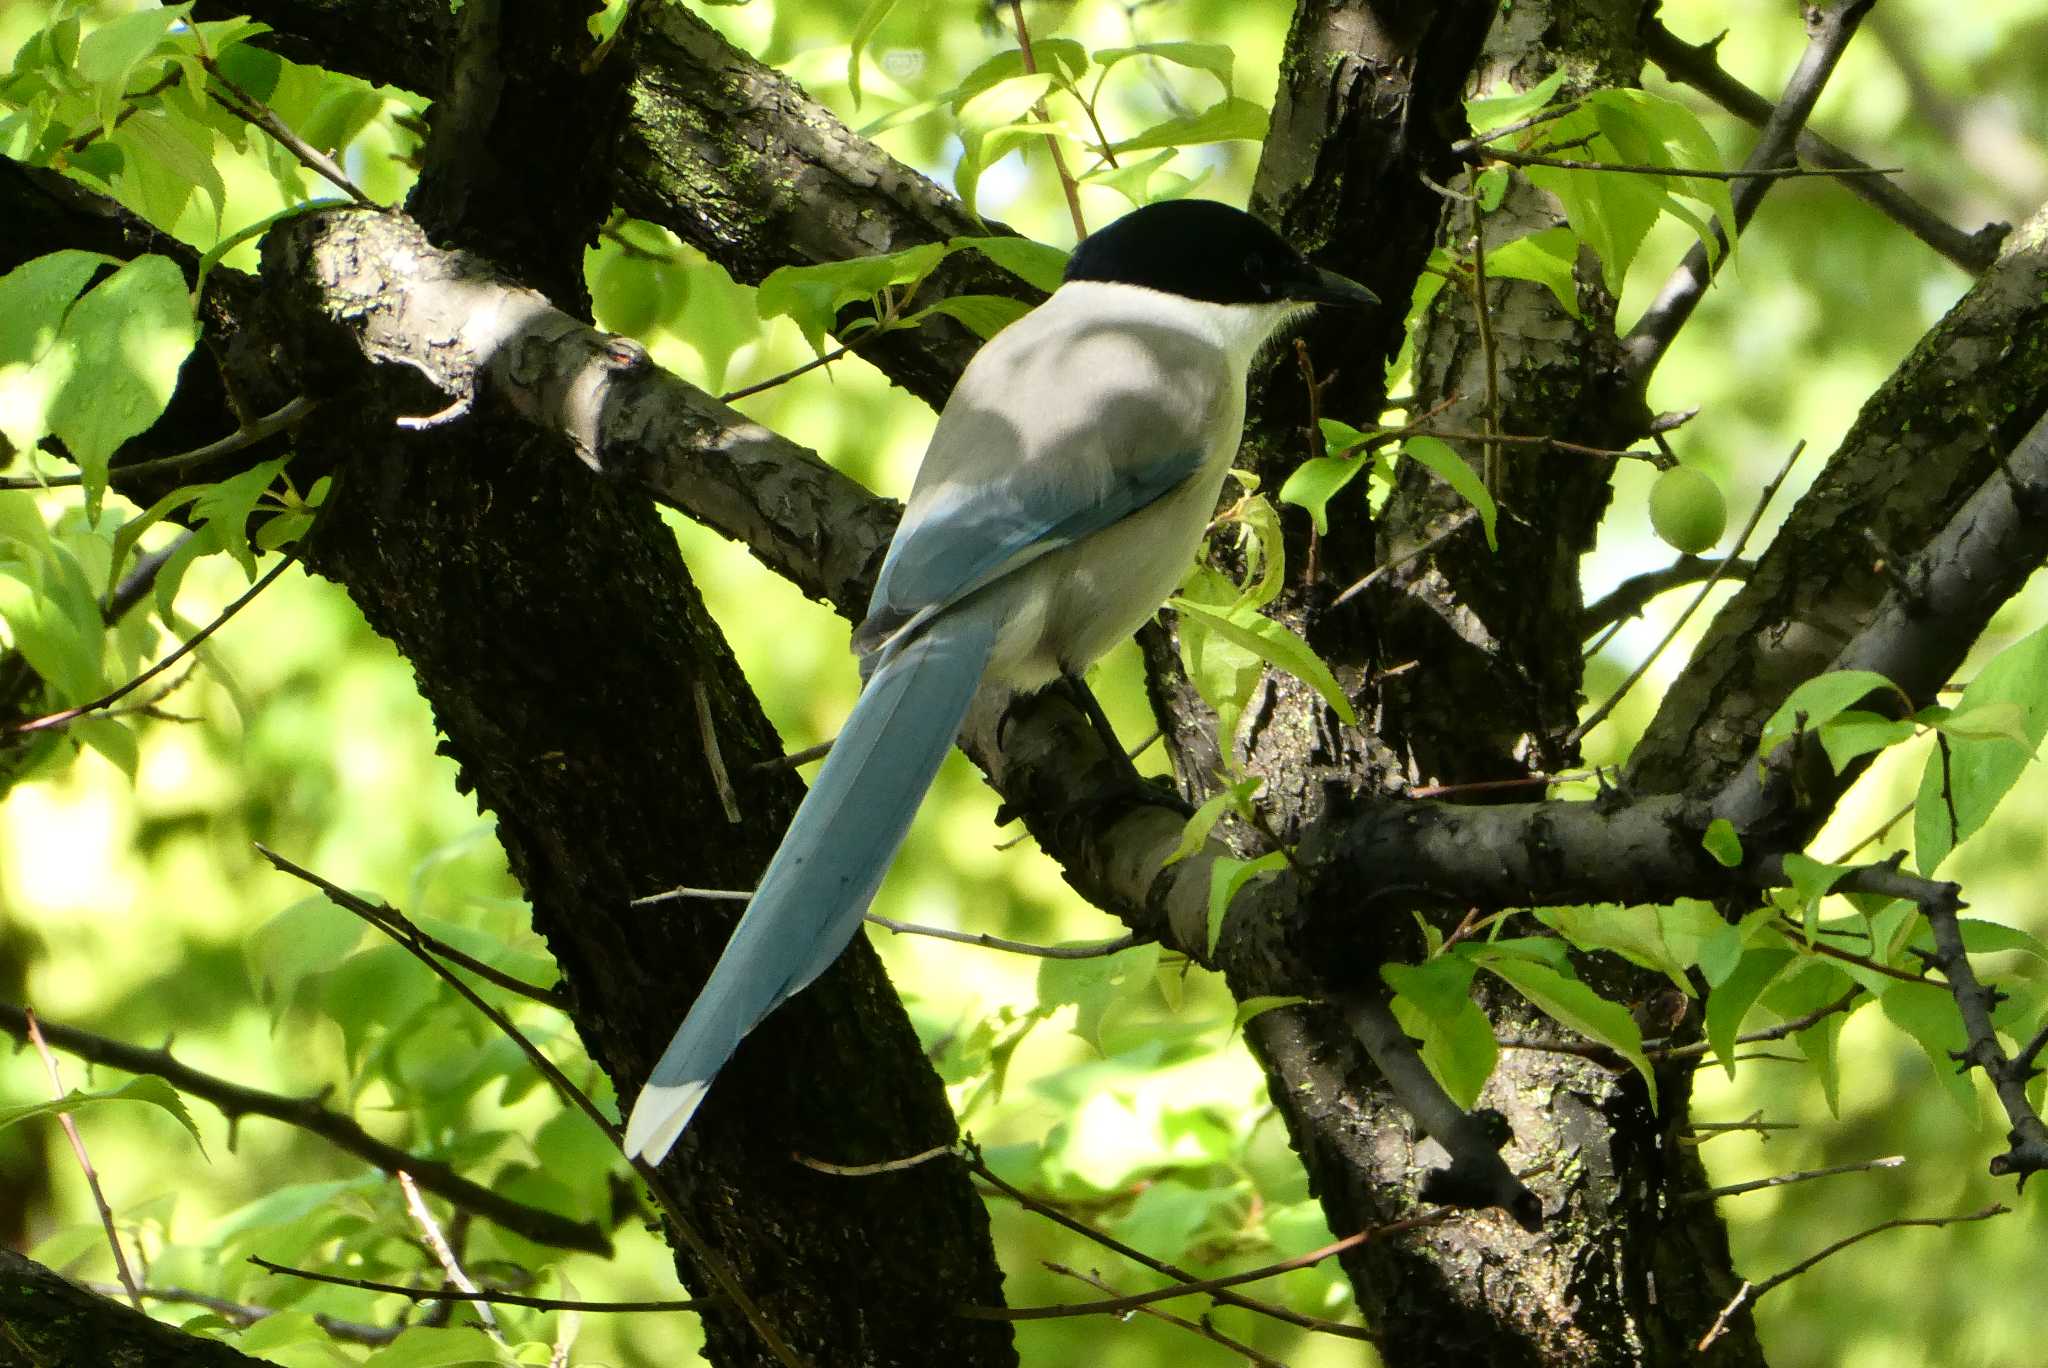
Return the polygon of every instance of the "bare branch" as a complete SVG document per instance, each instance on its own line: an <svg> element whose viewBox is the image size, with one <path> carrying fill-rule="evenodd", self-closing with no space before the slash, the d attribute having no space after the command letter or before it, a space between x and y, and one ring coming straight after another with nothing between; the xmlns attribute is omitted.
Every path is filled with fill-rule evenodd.
<svg viewBox="0 0 2048 1368"><path fill-rule="evenodd" d="M349 1116L322 1106L319 1098L295 1098L254 1089L201 1072L174 1058L168 1049L150 1050L45 1020L41 1030L54 1045L81 1058L131 1073L160 1076L181 1092L207 1101L232 1122L246 1115L261 1115L308 1131L387 1172L405 1169L428 1191L538 1243L610 1256L611 1242L600 1228L524 1204L462 1177L444 1162L421 1158L372 1136ZM26 1039L26 1012L22 1007L0 1001L0 1031Z"/></svg>
<svg viewBox="0 0 2048 1368"><path fill-rule="evenodd" d="M1807 9L1809 44L1744 167L1747 172L1781 168L1792 158L1799 134L1847 45L1874 0L1837 0L1831 4ZM1717 244L1711 255L1705 243L1697 243L1622 343L1628 375L1640 387L1647 386L1650 375L1703 296L1718 263L1726 258L1728 241L1719 222L1711 225ZM1728 227L1737 234L1746 226L1773 180L1764 176L1736 180L1732 193L1736 223Z"/></svg>
<svg viewBox="0 0 2048 1368"><path fill-rule="evenodd" d="M1841 183L1963 269L1977 275L1989 268L2012 225L1991 222L1974 233L1965 233L1888 180L1866 174L1841 176ZM1643 28L1648 56L1672 79L1693 86L1738 117L1756 126L1766 126L1775 112L1773 104L1728 73L1718 62L1715 42L1693 46L1676 37L1657 17L1646 18ZM1796 145L1797 154L1807 162L1832 170L1867 173L1871 170L1865 163L1808 129L1801 129Z"/></svg>
<svg viewBox="0 0 2048 1368"><path fill-rule="evenodd" d="M248 1262L276 1274L323 1283L403 1296L418 1302L484 1302L532 1309L606 1313L665 1312L699 1310L705 1303L700 1300L592 1301L538 1297L497 1290L467 1291L449 1288L429 1289L331 1274L280 1264L252 1254Z"/></svg>

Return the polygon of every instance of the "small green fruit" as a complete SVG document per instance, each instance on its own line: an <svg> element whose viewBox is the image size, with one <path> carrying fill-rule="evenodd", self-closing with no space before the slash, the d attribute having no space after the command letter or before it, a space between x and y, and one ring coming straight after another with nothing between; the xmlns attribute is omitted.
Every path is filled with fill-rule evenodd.
<svg viewBox="0 0 2048 1368"><path fill-rule="evenodd" d="M1726 528L1727 504L1713 479L1693 467L1675 466L1660 473L1649 495L1650 520L1657 535L1673 548L1688 555L1698 555L1716 546Z"/></svg>

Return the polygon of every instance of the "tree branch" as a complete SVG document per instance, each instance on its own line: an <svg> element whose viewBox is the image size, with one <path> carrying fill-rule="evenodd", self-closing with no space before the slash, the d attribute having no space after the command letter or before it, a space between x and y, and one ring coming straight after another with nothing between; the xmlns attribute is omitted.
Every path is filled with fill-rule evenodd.
<svg viewBox="0 0 2048 1368"><path fill-rule="evenodd" d="M1857 174L1839 177L1840 183L1972 275L1986 271L1996 259L1999 247L2011 231L2011 224L1989 223L1974 233L1964 233L1885 177ZM1648 56L1672 79L1694 87L1738 117L1759 127L1769 124L1776 107L1719 66L1717 55L1718 39L1695 46L1676 37L1656 16L1646 18L1643 29ZM1809 129L1801 128L1795 146L1800 159L1821 167L1868 174L1868 165Z"/></svg>
<svg viewBox="0 0 2048 1368"><path fill-rule="evenodd" d="M1807 9L1809 43L1743 170L1756 171L1782 167L1793 157L1798 136L1847 45L1874 0L1837 0L1830 5ZM1627 375L1639 387L1646 387L1652 372L1705 293L1718 263L1726 258L1729 242L1720 223L1711 224L1717 245L1711 256L1705 243L1696 243L1622 344ZM1746 226L1773 181L1767 177L1738 179L1731 193L1736 217L1731 231L1738 233Z"/></svg>
<svg viewBox="0 0 2048 1368"><path fill-rule="evenodd" d="M42 1031L54 1045L81 1058L133 1073L160 1076L181 1092L206 1100L232 1122L246 1115L261 1115L305 1130L387 1172L405 1170L428 1191L540 1244L610 1256L612 1245L600 1228L526 1205L457 1174L446 1162L423 1158L373 1137L351 1117L323 1106L318 1098L295 1098L254 1089L207 1074L176 1059L168 1049L150 1050L38 1017ZM21 1040L27 1037L26 1011L20 1006L0 1001L0 1029Z"/></svg>

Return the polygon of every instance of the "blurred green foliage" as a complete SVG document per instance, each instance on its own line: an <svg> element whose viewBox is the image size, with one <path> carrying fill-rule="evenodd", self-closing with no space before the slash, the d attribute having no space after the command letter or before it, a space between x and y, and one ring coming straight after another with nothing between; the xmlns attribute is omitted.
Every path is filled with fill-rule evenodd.
<svg viewBox="0 0 2048 1368"><path fill-rule="evenodd" d="M50 1019L148 1046L171 1039L184 1062L247 1086L326 1098L396 1145L451 1162L511 1197L616 1228L613 1260L540 1248L481 1220L465 1232L472 1273L532 1276L527 1292L619 1299L673 1295L671 1269L602 1137L549 1093L517 1052L405 954L258 858L258 841L377 899L501 970L543 986L553 975L485 818L460 794L405 666L332 586L289 571L137 713L0 760L0 983ZM1163 1258L1225 1272L1311 1249L1330 1237L1236 1033L1236 1006L1216 979L1148 946L1106 960L1042 961L875 933L963 1117L999 1172ZM1244 109L1271 103L1288 9L1274 0L1031 5L1043 79L1023 75L1013 32L966 6L756 1L704 9L706 19L943 185L967 171L979 211L1060 248L1074 235L1029 107L1050 94L1055 120L1094 123L1131 155L1081 189L1092 224L1139 200L1189 190L1242 204L1257 158ZM1967 285L1963 275L1835 185L1781 184L1655 382L1654 405L1704 410L1673 442L1744 510L1795 439L1829 451L1862 400ZM191 1104L203 1148L161 1108L88 1106L79 1119L125 1236L153 1282L287 1310L236 1341L287 1365L356 1361L298 1312L390 1323L399 1299L281 1279L242 1262L248 1253L402 1281L426 1266L396 1185L303 1131ZM1788 1064L1702 1071L1697 1118L1798 1121L1799 1130L1718 1135L1705 1151L1717 1182L1904 1152L1910 1167L1725 1201L1741 1270L1760 1278L1879 1218L1966 1211L2012 1192L1982 1175L2001 1128L1979 1082L1942 1087L1912 1036L1866 1010L1828 1037L1836 1087ZM1814 121L1960 223L2021 216L2048 195L2048 74L2048 4L1887 3L1848 54ZM1779 1366L2024 1362L2042 1321L2001 1270L2024 1266L2042 1219L2031 1196L2017 1216L1986 1225L1888 1234L1824 1264L1760 1306L1767 1346ZM598 322L646 341L661 364L717 393L802 365L818 338L656 228L622 219L587 254ZM881 915L1044 942L1116 935L1028 844L1005 849L992 794L955 755L876 902ZM202 249L330 186L201 100L191 131L132 120L82 172ZM843 624L713 534L676 521L685 557L791 749L831 736L857 688ZM742 409L885 493L906 490L933 417L855 357L741 401ZM238 47L227 61L239 84L340 160L373 199L396 201L409 185L420 100ZM0 1133L4 1219L46 1261L92 1279L112 1277L103 1235L55 1126L31 1120ZM1996 820L1947 864L1980 917L2048 934L2032 894L2048 794L2031 766ZM106 592L112 550L68 491L0 494L0 538L66 570L36 582L35 603ZM1129 1367L1233 1358L1155 1320L1030 1322L1019 1328L1024 1361ZM1455 1002L1477 965L1559 999L1583 1028L1629 1042L1546 965L1491 947L1412 970L1411 1030L1439 1007L1468 1074L1484 1051ZM1662 18L1688 40L1728 29L1720 59L1758 90L1775 89L1804 41L1782 4L1673 0ZM514 1344L576 1334L576 1363L674 1363L697 1342L691 1317L582 1317L501 1310ZM1005 1202L993 1203L995 1230L1017 1304L1094 1296L1045 1261L1127 1277L1092 1246ZM137 624L53 648L52 707L92 696L169 645ZM1907 805L1921 782L1926 738L1888 751L1814 849L1835 856ZM1588 594L1663 559L1648 529L1648 467L1623 461ZM252 569L216 554L195 560L157 616L185 635L248 585ZM1307 1335L1223 1307L1216 1326L1302 1368L1361 1362L1357 1343ZM558 1012L490 986L483 990L606 1108L614 1103ZM1694 230L1664 217L1625 263L1624 321L1648 299ZM1601 698L1663 633L1679 604L1664 601L1590 663L1588 695ZM1342 1279L1325 1267L1271 1284L1268 1294L1302 1311L1355 1320ZM1593 762L1625 755L1685 641L1593 740ZM1108 708L1126 735L1150 732L1133 651L1100 667ZM76 5L84 31L170 32L144 0ZM1696 112L1730 160L1748 147L1747 130L1651 72L1645 87ZM23 1052L0 1059L0 1107L49 1097L42 1062ZM40 40L52 0L20 0L0 12L0 55ZM2039 594L2010 606L1981 645L1985 660L2041 621ZM67 1087L113 1089L123 1077L63 1060ZM1374 482L1313 491L1334 517ZM20 78L0 90L0 115L31 104ZM1775 988L1786 1016L1820 983ZM2040 969L2010 950L1997 963L2021 977ZM252 269L247 240L222 259ZM1820 463L1809 455L1780 508Z"/></svg>

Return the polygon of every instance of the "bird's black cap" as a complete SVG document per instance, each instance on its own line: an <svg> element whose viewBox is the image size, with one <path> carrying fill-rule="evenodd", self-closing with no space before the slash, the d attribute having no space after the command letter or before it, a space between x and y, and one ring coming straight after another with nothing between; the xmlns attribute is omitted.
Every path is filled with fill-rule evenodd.
<svg viewBox="0 0 2048 1368"><path fill-rule="evenodd" d="M1345 277L1316 267L1269 227L1244 211L1213 201L1182 198L1139 207L1089 235L1074 249L1063 279L1130 284L1221 305L1286 302L1354 304L1377 303L1376 295Z"/></svg>

